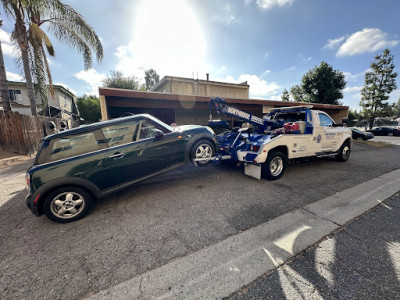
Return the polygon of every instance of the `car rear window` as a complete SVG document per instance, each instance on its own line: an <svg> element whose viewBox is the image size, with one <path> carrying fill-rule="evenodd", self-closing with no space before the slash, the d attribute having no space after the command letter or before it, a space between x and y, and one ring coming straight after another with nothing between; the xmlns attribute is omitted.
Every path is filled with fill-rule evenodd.
<svg viewBox="0 0 400 300"><path fill-rule="evenodd" d="M94 132L88 132L81 134L61 137L51 140L47 153L46 162L50 162L71 157L83 154L94 151L99 150L99 146L96 138Z"/></svg>

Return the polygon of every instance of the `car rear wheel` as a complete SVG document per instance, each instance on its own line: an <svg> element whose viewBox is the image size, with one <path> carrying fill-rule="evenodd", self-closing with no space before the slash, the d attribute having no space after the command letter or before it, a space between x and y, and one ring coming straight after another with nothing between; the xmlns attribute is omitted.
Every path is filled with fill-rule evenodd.
<svg viewBox="0 0 400 300"><path fill-rule="evenodd" d="M342 162L347 161L348 157L349 158L351 150L350 145L348 142L345 142L340 149L337 155L335 156L336 160Z"/></svg>
<svg viewBox="0 0 400 300"><path fill-rule="evenodd" d="M276 180L280 178L283 174L286 168L286 158L285 156L282 152L276 151L269 154L266 161L262 166L262 175L266 178L270 180Z"/></svg>
<svg viewBox="0 0 400 300"><path fill-rule="evenodd" d="M195 143L191 149L190 156L190 158L192 162L195 166L201 167L206 166L211 163L211 160L207 160L207 158L212 158L214 155L214 147L210 141L206 140L199 140L199 141ZM194 160L196 159L206 159L204 160Z"/></svg>
<svg viewBox="0 0 400 300"><path fill-rule="evenodd" d="M47 197L44 203L43 209L45 214L50 220L61 223L66 223L75 221L82 218L87 214L91 207L93 203L93 199L92 195L85 190L81 188L73 186L66 186L53 191Z"/></svg>

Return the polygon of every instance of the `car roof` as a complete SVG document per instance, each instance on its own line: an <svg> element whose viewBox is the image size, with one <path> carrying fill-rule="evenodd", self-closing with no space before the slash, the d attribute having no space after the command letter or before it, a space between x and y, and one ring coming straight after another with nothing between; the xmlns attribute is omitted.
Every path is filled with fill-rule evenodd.
<svg viewBox="0 0 400 300"><path fill-rule="evenodd" d="M81 133L93 131L106 126L108 125L112 125L120 123L123 123L132 120L145 117L156 121L157 119L152 116L148 114L139 114L131 116L116 118L111 120L107 120L94 123L80 126L72 129L70 129L44 137L43 140L50 140L52 139L70 135L73 135Z"/></svg>

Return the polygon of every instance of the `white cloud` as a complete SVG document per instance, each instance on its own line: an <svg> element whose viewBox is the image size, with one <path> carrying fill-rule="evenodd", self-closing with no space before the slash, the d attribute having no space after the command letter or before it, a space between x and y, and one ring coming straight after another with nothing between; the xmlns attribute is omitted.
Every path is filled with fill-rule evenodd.
<svg viewBox="0 0 400 300"><path fill-rule="evenodd" d="M345 42L341 45L336 54L339 57L357 55L369 52L374 52L381 49L394 46L398 44L398 40L388 40L388 34L377 28L364 28L364 29L353 34L347 38Z"/></svg>
<svg viewBox="0 0 400 300"><path fill-rule="evenodd" d="M2 29L0 29L0 41L3 42L10 44L11 44L11 35L7 32Z"/></svg>
<svg viewBox="0 0 400 300"><path fill-rule="evenodd" d="M250 96L253 97L265 99L269 99L278 93L278 91L281 87L275 82L268 82L262 79L255 75L245 74L241 74L237 80L232 77L233 76L228 76L225 80L221 80L223 81L233 83L241 83L246 82L250 87Z"/></svg>
<svg viewBox="0 0 400 300"><path fill-rule="evenodd" d="M11 41L11 35L7 32L2 29L0 29L0 40L2 44L2 50L4 55L7 55L13 57L18 57L19 49L14 46Z"/></svg>
<svg viewBox="0 0 400 300"><path fill-rule="evenodd" d="M295 0L257 0L256 2L259 7L264 10L268 10L273 8L276 7L282 7L287 5L291 5L294 1Z"/></svg>
<svg viewBox="0 0 400 300"><path fill-rule="evenodd" d="M328 39L328 40L327 44L322 48L334 49L338 47L347 37L348 36L344 36L334 39Z"/></svg>
<svg viewBox="0 0 400 300"><path fill-rule="evenodd" d="M270 72L271 74L271 70L265 70L262 75L262 77L263 77L269 74Z"/></svg>
<svg viewBox="0 0 400 300"><path fill-rule="evenodd" d="M345 92L351 93L355 92L359 92L362 88L362 86L354 86L352 87L347 87L342 91Z"/></svg>
<svg viewBox="0 0 400 300"><path fill-rule="evenodd" d="M6 72L7 80L10 81L24 81L24 78L18 74L7 71Z"/></svg>
<svg viewBox="0 0 400 300"><path fill-rule="evenodd" d="M98 95L98 88L103 85L102 81L107 77L103 74L98 73L95 69L90 69L86 71L84 70L83 70L75 74L75 77L88 83L89 85L85 92L89 94L93 94Z"/></svg>

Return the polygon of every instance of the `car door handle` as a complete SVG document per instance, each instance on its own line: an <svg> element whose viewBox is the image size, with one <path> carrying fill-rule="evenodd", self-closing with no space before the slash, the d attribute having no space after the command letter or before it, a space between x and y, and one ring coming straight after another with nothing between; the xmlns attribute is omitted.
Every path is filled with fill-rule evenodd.
<svg viewBox="0 0 400 300"><path fill-rule="evenodd" d="M116 152L111 156L110 157L110 158L117 159L119 159L123 157L124 155L124 154L120 152Z"/></svg>

